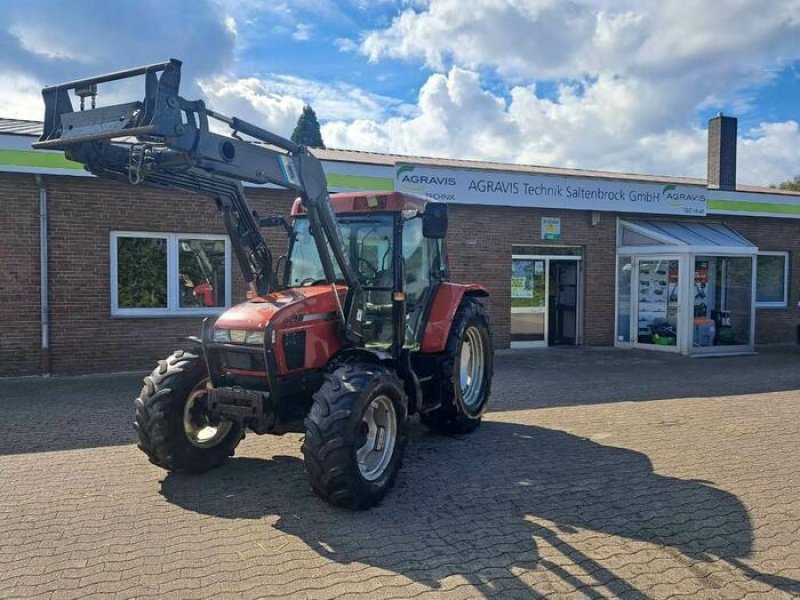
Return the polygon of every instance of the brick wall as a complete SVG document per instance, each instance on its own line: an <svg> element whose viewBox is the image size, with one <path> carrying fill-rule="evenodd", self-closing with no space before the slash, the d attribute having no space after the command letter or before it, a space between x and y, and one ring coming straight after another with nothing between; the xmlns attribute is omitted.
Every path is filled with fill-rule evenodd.
<svg viewBox="0 0 800 600"><path fill-rule="evenodd" d="M560 212L547 209L452 205L450 212L450 236L447 240L453 281L481 283L490 290L491 296L487 303L492 321L496 348L508 348L510 336L510 276L513 245L544 245L579 246L583 248L583 275L582 284L584 292L583 329L584 343L588 345L605 345L613 343L614 327L614 284L616 215L604 212L598 225L591 225L591 211ZM541 241L541 219L544 215L561 217L561 239L557 242Z"/></svg>
<svg viewBox="0 0 800 600"><path fill-rule="evenodd" d="M45 177L49 202L50 342L51 368L53 373L71 373L149 368L160 357L181 346L185 336L199 334L202 317L136 318L112 317L110 309L110 232L116 230L194 233L226 233L211 199L202 196L151 189L86 178L64 177ZM38 234L38 193L32 176L0 174L0 197L15 208L13 221L3 223L3 261L10 257L12 281L3 287L3 329L13 333L2 336L2 362L0 375L40 373ZM252 206L262 214L287 213L294 196L284 192L255 190L248 194ZM234 303L242 300L246 289L235 260L232 257L232 287ZM286 249L285 234L267 234L276 258Z"/></svg>
<svg viewBox="0 0 800 600"><path fill-rule="evenodd" d="M155 360L181 345L185 336L199 333L200 317L148 318L114 318L110 314L109 232L116 230L197 233L225 233L213 203L205 197L133 186L87 178L44 177L49 196L50 232L51 372L71 373L149 368ZM510 296L510 269L513 244L548 245L541 239L541 216L560 216L563 239L555 244L583 247L583 343L590 345L613 345L616 214L602 213L599 224L592 226L590 211L560 212L546 209L451 205L451 227L448 242L453 280L487 285L492 295L488 301L497 349L509 346ZM0 297L0 376L41 373L39 294L39 238L38 193L33 175L0 174L0 198L6 211L0 226L0 263L3 275ZM795 327L800 321L800 269L792 268L800 252L800 224L796 220L744 218L719 218L765 250L790 251L790 307L757 310L757 343L790 342L795 340ZM248 195L253 207L262 214L287 214L294 195L281 191L249 190ZM276 259L286 248L285 235L279 230L269 230L267 236ZM245 287L234 258L232 265L233 302L243 299Z"/></svg>
<svg viewBox="0 0 800 600"><path fill-rule="evenodd" d="M39 373L41 360L39 269L39 205L37 188L33 175L0 174L0 205L4 209L0 222L0 375L19 375Z"/></svg>

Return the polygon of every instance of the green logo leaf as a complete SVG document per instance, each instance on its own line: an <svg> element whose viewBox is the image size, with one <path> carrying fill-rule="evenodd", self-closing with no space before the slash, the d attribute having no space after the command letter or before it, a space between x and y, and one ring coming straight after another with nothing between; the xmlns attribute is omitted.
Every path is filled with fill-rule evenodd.
<svg viewBox="0 0 800 600"><path fill-rule="evenodd" d="M662 191L664 193L671 191L676 189L676 185L670 184L669 185L665 185Z"/></svg>
<svg viewBox="0 0 800 600"><path fill-rule="evenodd" d="M411 166L403 166L398 168L397 173L397 177L399 178L403 173L407 172L411 172L415 170L415 167Z"/></svg>

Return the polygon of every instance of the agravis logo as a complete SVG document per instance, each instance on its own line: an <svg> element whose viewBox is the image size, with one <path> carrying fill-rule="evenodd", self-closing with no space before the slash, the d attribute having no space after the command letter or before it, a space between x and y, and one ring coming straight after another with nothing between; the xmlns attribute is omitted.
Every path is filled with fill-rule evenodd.
<svg viewBox="0 0 800 600"><path fill-rule="evenodd" d="M706 198L704 194L693 194L681 192L677 192L677 186L673 184L668 184L663 187L662 192L668 204L672 206L679 207L684 206L685 203L690 202L705 202Z"/></svg>
<svg viewBox="0 0 800 600"><path fill-rule="evenodd" d="M398 168L397 175L398 181L402 184L418 184L427 185L456 186L456 178L452 176L422 175L418 175L414 173L416 167L410 166L403 166Z"/></svg>

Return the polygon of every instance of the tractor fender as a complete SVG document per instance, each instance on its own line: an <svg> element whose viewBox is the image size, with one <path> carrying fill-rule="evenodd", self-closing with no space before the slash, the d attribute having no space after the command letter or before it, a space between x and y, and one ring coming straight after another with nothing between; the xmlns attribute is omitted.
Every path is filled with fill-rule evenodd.
<svg viewBox="0 0 800 600"><path fill-rule="evenodd" d="M367 362L373 362L377 364L383 364L395 369L395 359L390 353L378 350L361 347L345 347L337 353L330 364L338 364L345 362L357 360Z"/></svg>
<svg viewBox="0 0 800 600"><path fill-rule="evenodd" d="M361 347L349 347L341 350L331 362L331 366L355 361L379 364L391 369L398 375L403 382L408 401L409 415L420 411L422 400L422 388L418 377L411 365L408 354L403 354L400 360L395 359L390 353L378 350Z"/></svg>
<svg viewBox="0 0 800 600"><path fill-rule="evenodd" d="M484 287L477 284L463 284L446 282L439 285L434 295L429 315L422 338L421 351L425 353L436 353L444 350L455 314L464 296L479 297L488 297L490 292Z"/></svg>

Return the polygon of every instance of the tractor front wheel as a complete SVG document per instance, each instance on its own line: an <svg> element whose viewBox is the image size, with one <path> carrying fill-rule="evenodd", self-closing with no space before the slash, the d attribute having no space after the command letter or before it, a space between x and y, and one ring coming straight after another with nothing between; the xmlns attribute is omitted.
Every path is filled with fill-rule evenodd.
<svg viewBox="0 0 800 600"><path fill-rule="evenodd" d="M209 417L206 407L208 376L206 366L200 355L178 350L167 359L159 362L159 366L144 380L144 387L135 402L135 427L139 438L138 447L148 455L152 463L167 470L194 473L201 473L220 465L232 454L243 437L243 429L240 424L227 420L215 421Z"/></svg>
<svg viewBox="0 0 800 600"><path fill-rule="evenodd" d="M489 398L493 373L493 350L488 315L483 305L473 298L466 298L459 307L454 318L443 355L440 372L440 388L441 406L431 412L421 415L421 422L436 431L448 434L461 434L471 432L479 426Z"/></svg>
<svg viewBox="0 0 800 600"><path fill-rule="evenodd" d="M381 365L362 362L353 362L339 365L332 373L326 374L324 384L314 395L314 402L305 422L306 434L302 449L304 454L306 474L316 494L332 504L352 509L366 509L378 503L393 485L401 465L407 439L407 401L402 382L393 371Z"/></svg>

